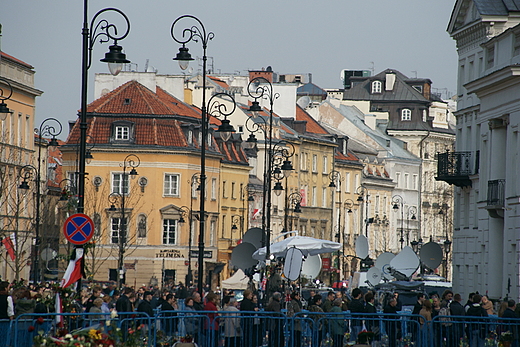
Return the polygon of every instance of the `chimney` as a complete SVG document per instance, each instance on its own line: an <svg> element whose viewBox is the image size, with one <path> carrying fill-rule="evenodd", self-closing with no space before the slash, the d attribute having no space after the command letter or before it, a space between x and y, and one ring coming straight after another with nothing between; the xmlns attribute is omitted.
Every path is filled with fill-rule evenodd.
<svg viewBox="0 0 520 347"><path fill-rule="evenodd" d="M262 70L258 71L249 71L249 79L251 82L254 78L261 77L262 77L269 81L271 83L273 83L273 71L270 65L269 67L268 65L267 69L262 68Z"/></svg>
<svg viewBox="0 0 520 347"><path fill-rule="evenodd" d="M387 91L391 91L393 90L396 78L396 74L391 71L390 71L386 73L386 79L385 90Z"/></svg>
<svg viewBox="0 0 520 347"><path fill-rule="evenodd" d="M296 120L293 118L281 118L282 121L288 126L293 129L297 132L301 134L307 133L306 132L306 127L307 121L300 121Z"/></svg>

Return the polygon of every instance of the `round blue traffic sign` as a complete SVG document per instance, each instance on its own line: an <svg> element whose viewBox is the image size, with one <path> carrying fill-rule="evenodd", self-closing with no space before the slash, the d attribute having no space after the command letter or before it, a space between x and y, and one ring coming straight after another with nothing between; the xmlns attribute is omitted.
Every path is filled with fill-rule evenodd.
<svg viewBox="0 0 520 347"><path fill-rule="evenodd" d="M67 240L71 243L77 245L82 245L88 242L93 237L94 231L94 226L93 222L90 217L84 214L78 213L69 217L65 222L63 228L64 235Z"/></svg>

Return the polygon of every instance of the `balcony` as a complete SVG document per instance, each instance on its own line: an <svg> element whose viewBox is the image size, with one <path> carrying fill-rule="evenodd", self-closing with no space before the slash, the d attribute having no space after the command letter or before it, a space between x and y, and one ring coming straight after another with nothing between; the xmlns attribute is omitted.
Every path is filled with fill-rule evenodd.
<svg viewBox="0 0 520 347"><path fill-rule="evenodd" d="M504 218L505 194L505 179L489 180L488 183L487 204L485 208L487 209L490 216L494 218Z"/></svg>
<svg viewBox="0 0 520 347"><path fill-rule="evenodd" d="M444 181L449 184L453 184L459 187L471 187L472 183L469 176L474 174L476 171L472 164L473 164L473 157L472 152L467 151L461 152L451 152L447 151L444 153L438 153L438 159L437 176L435 179L439 181Z"/></svg>

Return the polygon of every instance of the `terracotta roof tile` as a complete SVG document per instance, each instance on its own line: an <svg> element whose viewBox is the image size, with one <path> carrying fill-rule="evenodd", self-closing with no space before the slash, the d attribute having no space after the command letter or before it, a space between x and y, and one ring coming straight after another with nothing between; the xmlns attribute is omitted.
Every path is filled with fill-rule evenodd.
<svg viewBox="0 0 520 347"><path fill-rule="evenodd" d="M330 134L313 118L302 108L298 105L296 105L296 120L301 121L307 121L306 127L306 131L310 133L326 135Z"/></svg>
<svg viewBox="0 0 520 347"><path fill-rule="evenodd" d="M0 51L0 55L2 59L7 59L22 65L30 69L33 69L34 67L27 63L23 62L23 61L12 56L4 52Z"/></svg>
<svg viewBox="0 0 520 347"><path fill-rule="evenodd" d="M229 85L227 83L216 77L210 76L208 76L211 81L212 81L223 88L227 90L229 89Z"/></svg>

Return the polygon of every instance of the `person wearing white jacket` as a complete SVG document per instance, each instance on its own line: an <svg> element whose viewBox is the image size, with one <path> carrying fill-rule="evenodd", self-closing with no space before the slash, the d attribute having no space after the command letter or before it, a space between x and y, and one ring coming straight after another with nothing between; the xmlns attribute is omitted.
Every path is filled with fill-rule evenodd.
<svg viewBox="0 0 520 347"><path fill-rule="evenodd" d="M240 339L241 331L240 324L239 311L237 307L238 303L234 297L224 297L224 307L221 319L223 319L224 329L225 347L240 347Z"/></svg>

